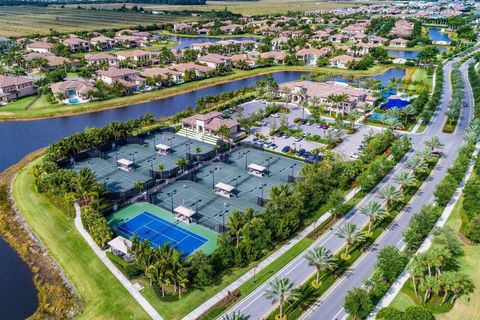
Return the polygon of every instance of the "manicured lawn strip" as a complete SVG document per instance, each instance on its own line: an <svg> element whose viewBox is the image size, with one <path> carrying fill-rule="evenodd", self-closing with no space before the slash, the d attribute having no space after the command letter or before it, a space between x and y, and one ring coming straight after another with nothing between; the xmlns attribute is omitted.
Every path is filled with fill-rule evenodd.
<svg viewBox="0 0 480 320"><path fill-rule="evenodd" d="M33 166L41 160L36 160L21 170L15 180L13 187L13 195L17 206L30 227L40 239L49 253L61 267L75 287L82 300L83 312L77 319L133 319L149 319L149 317L98 258L76 230L72 219L68 218L64 209L52 203L50 199L35 191L33 177L30 173Z"/></svg>
<svg viewBox="0 0 480 320"><path fill-rule="evenodd" d="M355 71L324 67L292 66L284 66L282 65L250 70L236 70L232 73L228 75L190 82L175 86L149 92L101 101L95 101L83 104L71 105L49 104L45 101L41 108L33 107L28 110L10 110L0 107L0 121L22 120L38 118L46 118L91 112L120 107L125 107L141 103L170 97L176 95L189 92L216 85L254 76L263 75L281 71L321 71L334 74L355 74L361 76L367 76L382 73L388 69L398 67L395 65L378 65L373 67L366 71Z"/></svg>

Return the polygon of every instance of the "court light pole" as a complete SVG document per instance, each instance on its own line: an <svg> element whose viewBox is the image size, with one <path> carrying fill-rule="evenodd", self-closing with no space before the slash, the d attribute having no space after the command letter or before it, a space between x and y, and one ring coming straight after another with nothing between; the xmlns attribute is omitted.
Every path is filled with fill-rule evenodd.
<svg viewBox="0 0 480 320"><path fill-rule="evenodd" d="M245 170L247 170L248 156L249 151L248 150L244 153L245 157Z"/></svg>
<svg viewBox="0 0 480 320"><path fill-rule="evenodd" d="M215 181L214 174L215 170L210 170L212 171L208 171L212 174L212 189L216 188L215 187Z"/></svg>

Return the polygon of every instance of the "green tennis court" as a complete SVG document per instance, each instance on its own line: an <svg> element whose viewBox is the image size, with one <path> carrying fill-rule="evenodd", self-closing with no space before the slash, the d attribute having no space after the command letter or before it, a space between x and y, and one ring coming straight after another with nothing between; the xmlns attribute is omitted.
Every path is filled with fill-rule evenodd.
<svg viewBox="0 0 480 320"><path fill-rule="evenodd" d="M152 245L156 246L160 246L166 243L176 247L187 256L195 251L200 250L209 255L215 249L219 234L213 231L196 224L187 224L177 221L171 213L154 205L144 202L133 204L107 217L108 223L117 233L129 239L135 234L141 239L151 241Z"/></svg>

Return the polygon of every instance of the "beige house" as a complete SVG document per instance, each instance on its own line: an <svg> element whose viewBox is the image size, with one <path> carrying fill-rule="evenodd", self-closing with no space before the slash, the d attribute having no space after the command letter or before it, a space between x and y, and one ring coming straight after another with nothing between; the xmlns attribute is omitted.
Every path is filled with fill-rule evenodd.
<svg viewBox="0 0 480 320"><path fill-rule="evenodd" d="M172 82L177 84L183 82L183 73L169 68L148 68L141 71L140 75L145 78L157 78L168 79L170 78Z"/></svg>
<svg viewBox="0 0 480 320"><path fill-rule="evenodd" d="M296 81L279 84L277 94L283 97L287 95L291 98L292 103L301 103L303 100L310 104L313 97L317 98L321 104L325 104L328 110L345 114L349 112L354 108L358 108L363 109L366 104L374 104L377 99L365 90L353 87L345 83L333 82L326 82ZM334 96L339 96L342 95L346 95L346 101L339 103L334 103L330 102L329 97ZM287 94L284 91L290 92Z"/></svg>
<svg viewBox="0 0 480 320"><path fill-rule="evenodd" d="M89 65L98 65L104 63L105 63L111 66L119 64L118 63L118 58L110 54L104 53L99 53L95 54L87 54L85 55L85 59Z"/></svg>
<svg viewBox="0 0 480 320"><path fill-rule="evenodd" d="M73 38L68 38L63 40L62 43L69 48L72 53L82 52L86 52L90 51L90 42L76 37L71 37Z"/></svg>
<svg viewBox="0 0 480 320"><path fill-rule="evenodd" d="M53 49L54 45L50 43L37 41L38 42L33 42L26 45L26 50L32 52L44 53L51 52L51 49Z"/></svg>
<svg viewBox="0 0 480 320"><path fill-rule="evenodd" d="M51 85L50 88L55 97L62 95L65 99L80 98L84 100L88 100L87 96L88 92L95 89L93 84L87 81L83 80L69 80L60 82Z"/></svg>
<svg viewBox="0 0 480 320"><path fill-rule="evenodd" d="M397 38L390 41L390 46L393 47L400 47L404 48L407 47L409 41L402 38Z"/></svg>
<svg viewBox="0 0 480 320"><path fill-rule="evenodd" d="M145 79L140 76L138 71L127 68L118 68L112 67L107 70L101 70L97 71L97 78L103 81L108 84L112 85L116 82L119 82L134 91L138 91L143 84L145 83Z"/></svg>
<svg viewBox="0 0 480 320"><path fill-rule="evenodd" d="M346 69L348 68L348 64L352 62L358 61L361 59L347 55L340 55L335 57L334 57L329 60L329 65L330 67L334 67L342 69Z"/></svg>
<svg viewBox="0 0 480 320"><path fill-rule="evenodd" d="M209 67L214 69L221 68L229 67L232 65L232 61L230 57L225 56L218 54L209 54L202 56L198 57L198 62L205 64Z"/></svg>
<svg viewBox="0 0 480 320"><path fill-rule="evenodd" d="M271 51L269 52L264 52L260 54L260 57L263 59L273 59L275 63L279 63L283 64L287 56L287 53L283 52L275 51Z"/></svg>
<svg viewBox="0 0 480 320"><path fill-rule="evenodd" d="M296 55L297 59L303 60L305 65L314 66L318 65L317 64L319 59L326 56L329 52L331 50L327 47L325 47L320 49L312 48L300 49L302 50L297 51Z"/></svg>
<svg viewBox="0 0 480 320"><path fill-rule="evenodd" d="M131 51L121 51L116 53L119 62L126 60L130 60L136 63L142 64L143 65L147 64L151 61L152 57L152 55L150 52L142 50L133 50Z"/></svg>
<svg viewBox="0 0 480 320"><path fill-rule="evenodd" d="M188 117L182 120L182 127L186 129L192 130L199 134L216 135L217 130L221 127L225 126L230 129L231 136L237 134L239 125L237 121L230 119L222 119L222 113L216 111L205 114L199 114Z"/></svg>
<svg viewBox="0 0 480 320"><path fill-rule="evenodd" d="M0 75L0 103L7 103L12 100L31 95L35 94L35 90L33 86L33 80L29 78L25 77L8 76Z"/></svg>
<svg viewBox="0 0 480 320"><path fill-rule="evenodd" d="M116 40L115 39L104 36L100 36L90 39L90 43L92 47L95 47L100 50L111 50L115 44L116 42Z"/></svg>

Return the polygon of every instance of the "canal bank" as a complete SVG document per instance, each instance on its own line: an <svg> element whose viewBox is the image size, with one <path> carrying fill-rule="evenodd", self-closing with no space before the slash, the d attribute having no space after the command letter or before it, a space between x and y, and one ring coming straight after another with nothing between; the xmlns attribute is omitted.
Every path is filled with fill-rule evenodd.
<svg viewBox="0 0 480 320"><path fill-rule="evenodd" d="M330 74L346 75L371 76L379 75L399 66L393 65L386 65L374 66L368 70L362 71L345 70L325 67L293 66L286 66L283 65L242 71L237 70L233 73L228 75L190 82L171 87L138 94L82 104L72 105L46 104L41 103L37 108L34 103L28 110L19 110L11 111L6 108L0 108L0 121L19 121L34 120L68 116L96 112L111 109L135 106L192 92L207 88L214 87L225 84L234 84L240 80L271 74L275 74L285 72L324 72ZM232 90L240 88L236 87Z"/></svg>

